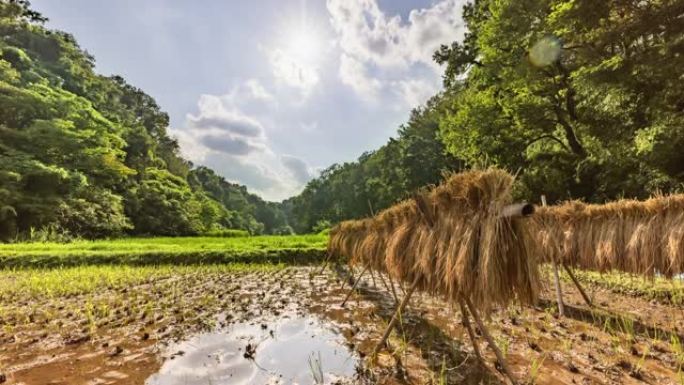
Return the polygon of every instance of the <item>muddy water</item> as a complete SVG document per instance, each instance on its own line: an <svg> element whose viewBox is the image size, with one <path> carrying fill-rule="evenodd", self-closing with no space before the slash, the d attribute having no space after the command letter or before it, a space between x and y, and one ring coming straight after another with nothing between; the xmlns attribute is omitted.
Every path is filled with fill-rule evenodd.
<svg viewBox="0 0 684 385"><path fill-rule="evenodd" d="M236 323L221 331L201 334L169 347L167 351L167 359L159 371L145 382L150 385L213 384L315 384L314 373L323 375L325 383L333 383L354 377L359 358L345 346L344 337L338 334L331 326L316 318L292 316L282 318L269 324L247 323Z"/></svg>
<svg viewBox="0 0 684 385"><path fill-rule="evenodd" d="M476 340L485 359L482 363L475 356L466 332L461 325L461 316L446 302L417 292L402 317L403 323L374 362L368 358L394 311L395 302L390 292L367 276L344 307L340 306L349 289L337 275L311 275L311 268L290 268L277 273L218 274L211 276L185 276L128 288L103 290L92 296L41 298L20 297L0 305L0 375L6 375L6 385L83 384L129 385L134 384L266 384L313 383L308 357L319 358L328 383L336 383L334 375L351 377L345 384L397 385L446 383L463 385L504 384L505 380L496 369L494 355L479 334ZM684 341L684 309L587 286L587 290L599 309L587 309L578 291L570 285L563 285L567 317L555 316L554 290L545 289L539 307L511 307L493 312L489 330L507 349L507 360L521 382L534 382L539 385L576 384L682 384L680 349L666 333L675 333L678 341ZM101 301L111 309L111 315L100 317L93 332L82 309L84 303ZM613 322L609 328L600 316L605 313L634 320L628 326ZM244 357L247 345L256 346L252 361ZM152 303L152 313L143 312ZM357 377L355 365L362 366Z"/></svg>

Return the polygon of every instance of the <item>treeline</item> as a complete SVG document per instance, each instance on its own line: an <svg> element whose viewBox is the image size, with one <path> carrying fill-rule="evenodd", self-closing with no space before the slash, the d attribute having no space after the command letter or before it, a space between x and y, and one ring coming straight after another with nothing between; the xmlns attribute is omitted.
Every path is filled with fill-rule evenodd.
<svg viewBox="0 0 684 385"><path fill-rule="evenodd" d="M684 0L625 1L557 0L475 0L463 8L467 31L464 41L443 45L433 57L444 69L444 89L424 106L415 109L396 137L376 151L365 153L356 161L331 166L308 184L302 193L279 204L266 202L203 167L195 167L179 155L178 144L165 133L170 119L148 95L117 77L104 77L94 73L94 58L79 48L71 35L45 29L43 16L31 10L26 0L0 0L0 240L27 238L33 231L47 229L88 238L126 234L199 234L227 228L248 230L252 234L318 231L340 220L367 216L407 196L423 186L440 182L443 173L474 167L496 165L516 173L521 183L517 198L537 201L542 193L552 201L575 198L597 203L621 197L643 198L654 193L681 190L684 173Z"/></svg>
<svg viewBox="0 0 684 385"><path fill-rule="evenodd" d="M36 232L48 232L64 236L100 237L126 234L147 235L178 235L199 234L226 228L243 229L255 234L290 231L279 207L247 192L245 187L229 183L206 168L196 168L180 156L177 142L167 135L169 118L149 95L125 82L121 77L104 77L94 73L94 58L79 47L71 35L46 29L43 25L46 19L31 9L27 0L0 0L0 240L26 239Z"/></svg>
<svg viewBox="0 0 684 385"><path fill-rule="evenodd" d="M445 172L462 169L464 164L446 151L444 144L439 138L438 123L441 99L437 97L432 99L425 108L418 108L412 111L409 121L399 129L397 138L392 138L378 150L365 153L355 162L333 165L323 171L320 176L309 182L301 194L283 202L283 208L293 229L298 232L317 231L333 223L347 219L368 216L378 210L386 208L399 199L407 196L423 186L439 183Z"/></svg>
<svg viewBox="0 0 684 385"><path fill-rule="evenodd" d="M654 193L680 190L684 181L684 17L684 0L610 0L598 2L590 0L476 0L463 7L467 32L463 41L442 46L433 58L444 67L444 89L423 108L416 111L397 138L375 152L365 154L356 162L332 166L309 184L301 195L284 203L295 230L306 231L320 222L362 217L387 206L424 184L438 182L441 171L495 164L516 173L521 183L518 198L538 202L542 193L552 200L583 199L589 202L601 202L622 197L643 198Z"/></svg>

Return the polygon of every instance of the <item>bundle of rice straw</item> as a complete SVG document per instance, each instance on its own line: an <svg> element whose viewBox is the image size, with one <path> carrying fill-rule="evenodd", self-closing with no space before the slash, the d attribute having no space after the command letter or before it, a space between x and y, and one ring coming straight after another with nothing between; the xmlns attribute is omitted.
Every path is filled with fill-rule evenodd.
<svg viewBox="0 0 684 385"><path fill-rule="evenodd" d="M684 195L658 196L645 201L629 200L620 200L600 205L572 201L538 210L531 222L536 237L541 247L542 258L548 261L554 259L565 264L589 270L602 271L615 270L641 275L652 276L659 274L669 277L684 273Z"/></svg>
<svg viewBox="0 0 684 385"><path fill-rule="evenodd" d="M428 191L423 191L414 198L403 201L369 219L342 222L331 231L329 250L331 257L347 257L351 264L366 266L410 283L418 281L418 289L454 300L461 296L468 296L481 310L489 311L494 304L507 305L513 298L530 304L536 299L538 288L537 254L531 234L520 218L507 218L500 215L503 208L511 202L511 190L514 179L509 173L496 169L471 171L452 175L442 184Z"/></svg>

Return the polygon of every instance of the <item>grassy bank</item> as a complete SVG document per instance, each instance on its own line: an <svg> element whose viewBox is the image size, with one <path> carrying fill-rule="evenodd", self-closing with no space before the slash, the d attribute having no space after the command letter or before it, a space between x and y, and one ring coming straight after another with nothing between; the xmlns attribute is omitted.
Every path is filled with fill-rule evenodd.
<svg viewBox="0 0 684 385"><path fill-rule="evenodd" d="M327 237L323 235L304 235L300 236L265 236L221 238L223 237L129 238L112 240L78 241L67 243L24 243L0 245L0 266L7 268L49 267L111 264L136 265L185 264L248 263L308 263L321 260L325 254Z"/></svg>
<svg viewBox="0 0 684 385"><path fill-rule="evenodd" d="M648 278L640 276L623 273L615 271L602 273L575 269L573 271L577 279L582 283L586 285L607 289L615 293L644 298L666 304L679 305L684 305L684 282L680 279L668 279L661 277ZM567 284L571 284L570 277L563 271L561 277ZM550 283L552 278L550 267L546 267Z"/></svg>

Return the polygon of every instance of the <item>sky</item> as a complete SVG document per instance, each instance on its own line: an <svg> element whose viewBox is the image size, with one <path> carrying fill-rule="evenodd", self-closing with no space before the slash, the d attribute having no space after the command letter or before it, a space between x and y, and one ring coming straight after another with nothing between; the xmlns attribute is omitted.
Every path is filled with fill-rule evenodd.
<svg viewBox="0 0 684 385"><path fill-rule="evenodd" d="M96 57L96 70L103 75L117 74L154 97L171 119L169 134L178 140L182 154L196 164L208 166L230 181L243 184L266 200L279 201L299 193L310 179L332 164L354 160L364 152L380 147L407 121L411 109L422 104L440 89L443 70L432 61L432 53L441 45L462 39L464 31L461 15L464 0L409 1L405 0L142 0L32 0L33 7L49 18L48 27L66 31L74 35L81 46Z"/></svg>

